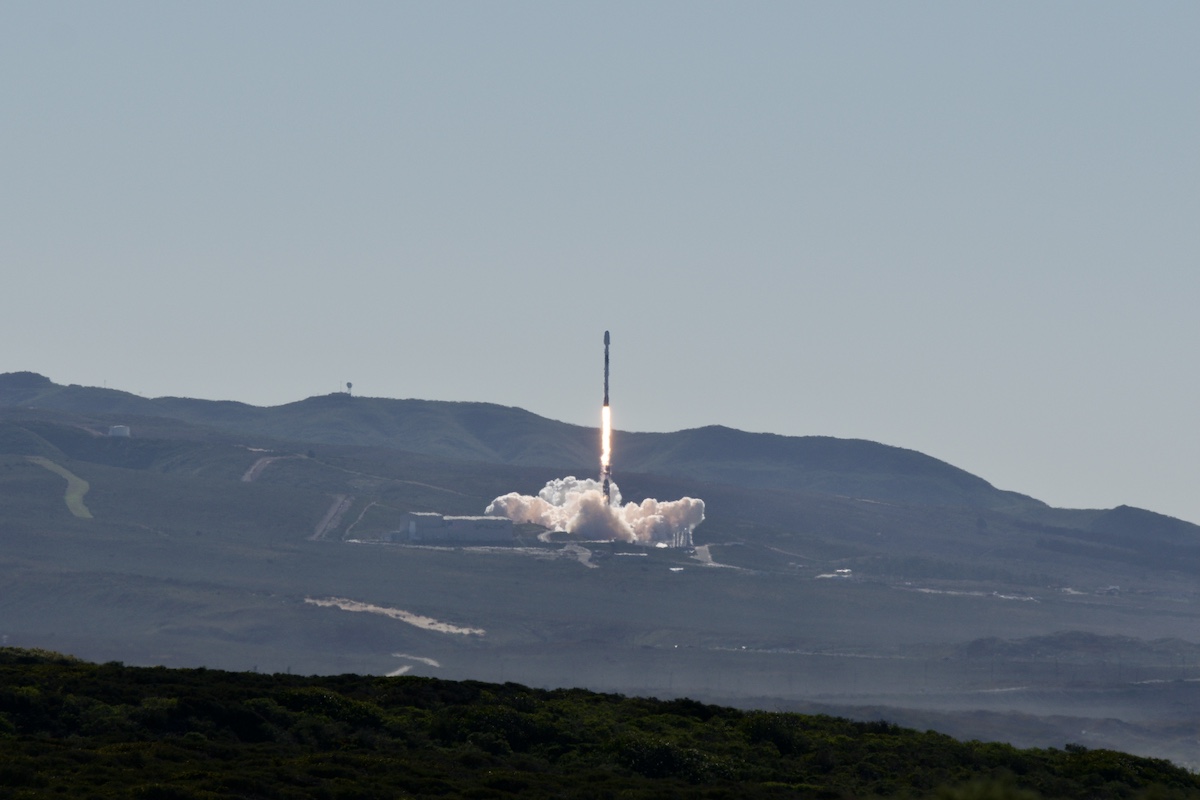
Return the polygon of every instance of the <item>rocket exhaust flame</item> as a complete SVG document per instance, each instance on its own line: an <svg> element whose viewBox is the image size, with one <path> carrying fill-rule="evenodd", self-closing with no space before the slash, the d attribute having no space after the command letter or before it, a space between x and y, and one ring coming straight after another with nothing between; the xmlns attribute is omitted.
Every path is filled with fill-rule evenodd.
<svg viewBox="0 0 1200 800"><path fill-rule="evenodd" d="M606 405L602 409L601 457L600 458L602 476L609 474L611 459L611 412L610 407Z"/></svg>
<svg viewBox="0 0 1200 800"><path fill-rule="evenodd" d="M691 547L693 529L703 521L705 505L703 500L687 497L674 501L659 501L648 497L640 503L622 504L620 490L612 480L612 427L609 400L609 356L610 336L607 330L604 336L605 355L604 370L604 397L601 413L600 480L568 478L550 480L535 497L513 493L496 498L484 512L489 515L506 517L518 523L533 523L553 530L569 532L589 539L614 540L678 547Z"/></svg>

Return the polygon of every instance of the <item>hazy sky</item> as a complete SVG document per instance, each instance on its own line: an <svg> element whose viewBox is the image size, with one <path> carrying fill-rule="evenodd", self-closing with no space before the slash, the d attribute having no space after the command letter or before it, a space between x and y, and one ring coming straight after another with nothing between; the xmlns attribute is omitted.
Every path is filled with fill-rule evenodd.
<svg viewBox="0 0 1200 800"><path fill-rule="evenodd" d="M274 405L353 385L363 395L499 402L577 424L599 424L603 330L613 331L612 404L617 428L666 431L717 423L753 431L862 438L919 450L1059 507L1136 505L1200 522L1200 383L1193 354L1200 321L1200 4L1193 2L548 2L544 3L60 2L0 2L0 371L35 370L59 382Z"/></svg>

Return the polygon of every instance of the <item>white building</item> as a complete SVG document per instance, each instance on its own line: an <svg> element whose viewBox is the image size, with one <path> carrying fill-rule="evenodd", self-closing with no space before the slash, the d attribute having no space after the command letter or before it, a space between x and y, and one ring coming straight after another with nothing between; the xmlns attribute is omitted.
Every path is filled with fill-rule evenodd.
<svg viewBox="0 0 1200 800"><path fill-rule="evenodd" d="M387 535L387 541L402 541L435 544L507 544L513 541L513 524L510 519L490 516L445 516L431 512L409 512L404 527Z"/></svg>

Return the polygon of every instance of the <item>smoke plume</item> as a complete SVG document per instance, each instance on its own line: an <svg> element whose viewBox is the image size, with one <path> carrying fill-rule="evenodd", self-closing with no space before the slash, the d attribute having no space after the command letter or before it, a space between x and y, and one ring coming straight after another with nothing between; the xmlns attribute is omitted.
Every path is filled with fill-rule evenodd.
<svg viewBox="0 0 1200 800"><path fill-rule="evenodd" d="M615 540L648 544L663 543L670 546L690 546L692 530L704 520L704 500L687 497L673 501L643 500L640 504L631 502L623 505L618 487L610 481L611 504L605 499L601 483L595 480L567 477L552 480L535 496L512 493L496 498L485 510L486 515L506 517L518 523L534 523L555 531L565 531L591 540Z"/></svg>

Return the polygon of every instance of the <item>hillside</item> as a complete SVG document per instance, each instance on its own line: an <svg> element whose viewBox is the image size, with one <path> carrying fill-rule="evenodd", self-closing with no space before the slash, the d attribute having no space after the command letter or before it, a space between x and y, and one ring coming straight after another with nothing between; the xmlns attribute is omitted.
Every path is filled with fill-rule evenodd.
<svg viewBox="0 0 1200 800"><path fill-rule="evenodd" d="M211 798L388 797L758 797L941 796L953 789L962 797L1123 798L1138 792L1166 798L1200 794L1200 777L1161 761L1069 744L1065 750L1025 750L903 729L884 722L861 723L832 717L742 711L684 699L667 702L574 690L538 690L512 683L451 682L424 678L306 677L197 670L138 669L115 664L93 665L43 652L0 648L0 788L13 799L50 796Z"/></svg>
<svg viewBox="0 0 1200 800"><path fill-rule="evenodd" d="M552 467L585 476L595 469L598 431L546 419L523 410L490 404L351 397L347 394L326 395L267 409L239 403L172 398L147 399L113 390L58 385L33 372L0 374L0 407L44 409L79 413L171 418L224 431L324 444L385 447L444 458L533 467ZM801 491L910 504L959 505L986 508L1020 508L1040 505L1030 498L996 489L982 479L921 453L862 440L756 434L715 426L672 433L615 433L614 447L621 473L645 473L749 487Z"/></svg>
<svg viewBox="0 0 1200 800"><path fill-rule="evenodd" d="M1060 510L998 492L981 480L926 456L866 442L744 434L719 428L621 437L620 452L641 459L651 471L619 473L625 499L700 497L708 504L692 549L658 549L591 541L519 525L514 543L504 547L412 546L383 542L414 511L478 515L497 495L533 492L574 467L511 464L560 447L564 430L589 447L594 433L497 406L424 403L428 416L407 419L404 403L330 395L275 409L199 401L151 400L100 389L89 412L91 391L19 374L4 376L0 428L0 642L136 664L314 673L407 674L698 699L751 708L826 708L845 715L913 720L963 736L1045 747L1075 742L1170 758L1193 767L1200 711L1200 662L1196 642L1200 538L1194 525L1138 509ZM414 447L448 447L455 457L393 447L283 438L281 430L311 437L363 431L366 414L381 431L407 428ZM133 427L130 439L106 435L114 423ZM801 487L781 488L768 478L781 476ZM163 404L200 411L162 413Z"/></svg>

